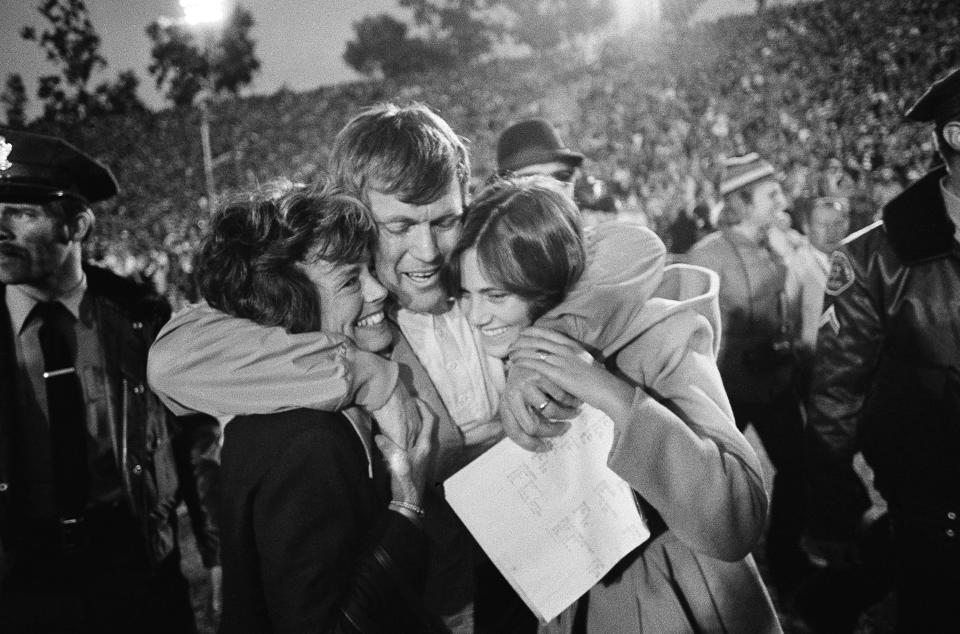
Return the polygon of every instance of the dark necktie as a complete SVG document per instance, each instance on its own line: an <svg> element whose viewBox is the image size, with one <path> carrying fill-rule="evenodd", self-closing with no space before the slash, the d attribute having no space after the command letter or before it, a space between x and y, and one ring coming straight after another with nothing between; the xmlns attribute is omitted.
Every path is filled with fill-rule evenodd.
<svg viewBox="0 0 960 634"><path fill-rule="evenodd" d="M51 444L51 453L58 514L61 518L80 518L86 505L88 493L87 439L84 402L78 375L75 366L75 353L74 317L60 302L40 302L34 310L41 321L38 336L44 359L44 375L47 397Z"/></svg>

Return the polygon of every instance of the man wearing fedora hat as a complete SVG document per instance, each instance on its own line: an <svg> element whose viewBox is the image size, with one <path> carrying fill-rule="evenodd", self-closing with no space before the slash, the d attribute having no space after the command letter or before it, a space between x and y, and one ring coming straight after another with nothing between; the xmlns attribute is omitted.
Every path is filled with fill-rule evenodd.
<svg viewBox="0 0 960 634"><path fill-rule="evenodd" d="M517 122L504 130L499 137L497 143L497 169L499 175L512 174L518 175L539 174L551 176L562 183L566 192L573 198L574 188L584 159L584 155L566 147L556 129L547 121L541 118L532 118Z"/></svg>
<svg viewBox="0 0 960 634"><path fill-rule="evenodd" d="M960 168L960 68L932 84L905 115L912 122L931 123L942 163L883 207L881 220L848 237L832 255L814 365L807 447L811 537L842 566L860 563L865 538L875 544L879 530L889 525L890 546L898 614L897 632L955 632L960 615L960 392ZM874 472L874 485L888 505L888 518L881 522L850 462L859 450Z"/></svg>
<svg viewBox="0 0 960 634"><path fill-rule="evenodd" d="M217 565L217 536L208 510L216 469L209 452L219 436L216 421L202 416L175 422L146 386L146 355L155 334L169 316L169 306L153 290L83 263L82 244L95 223L90 204L114 196L118 184L107 168L59 138L0 128L0 424L0 632L192 632L195 622L177 544L177 506L186 497L205 564Z"/></svg>

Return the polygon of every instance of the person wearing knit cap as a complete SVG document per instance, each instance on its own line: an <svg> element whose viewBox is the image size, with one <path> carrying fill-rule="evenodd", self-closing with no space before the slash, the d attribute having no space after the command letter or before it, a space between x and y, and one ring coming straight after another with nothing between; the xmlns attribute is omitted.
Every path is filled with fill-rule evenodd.
<svg viewBox="0 0 960 634"><path fill-rule="evenodd" d="M864 558L864 542L888 545L873 561L891 566L896 599L898 632L956 632L960 613L960 419L960 242L960 67L933 83L906 113L907 120L931 126L942 163L881 208L881 220L848 237L832 255L816 348L807 435L810 537L839 569ZM873 471L875 487L888 506L885 518L877 511L852 466L852 458L859 450ZM883 574L883 565L877 564L873 575Z"/></svg>
<svg viewBox="0 0 960 634"><path fill-rule="evenodd" d="M208 589L219 582L219 537L213 520L219 427L212 417L175 419L146 386L146 354L156 332L170 316L170 306L153 289L83 262L83 243L95 225L91 204L114 197L119 185L108 168L60 138L0 128L0 632L196 632L189 588L180 568L178 505L186 499L203 562L211 571Z"/></svg>
<svg viewBox="0 0 960 634"><path fill-rule="evenodd" d="M719 220L720 229L697 242L688 253L689 263L707 267L719 273L722 333L718 364L740 430L752 423L776 470L773 484L770 524L765 546L773 584L784 600L813 567L801 544L804 517L802 463L802 420L801 405L794 378L793 331L785 292L787 241L778 238L775 219L789 206L773 165L755 153L724 160L718 190L724 200Z"/></svg>
<svg viewBox="0 0 960 634"><path fill-rule="evenodd" d="M572 197L584 158L583 154L567 148L556 129L547 120L540 118L531 118L515 123L504 130L499 137L497 143L497 173L502 176L510 174L519 175L541 174L551 176L563 184L565 192Z"/></svg>

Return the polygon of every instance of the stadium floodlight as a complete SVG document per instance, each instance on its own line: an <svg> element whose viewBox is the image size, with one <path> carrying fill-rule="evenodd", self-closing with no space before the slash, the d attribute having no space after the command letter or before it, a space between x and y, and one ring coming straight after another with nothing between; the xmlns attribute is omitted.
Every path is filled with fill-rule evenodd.
<svg viewBox="0 0 960 634"><path fill-rule="evenodd" d="M224 21L225 13L224 0L178 0L184 15L184 20L188 25L195 26L205 26L218 24Z"/></svg>
<svg viewBox="0 0 960 634"><path fill-rule="evenodd" d="M209 54L209 44L213 37L213 32L220 25L225 22L225 13L224 0L178 0L184 15L183 22L190 27L205 32L208 40L208 47L204 54ZM200 125L203 161L207 193L207 204L210 211L214 209L216 190L213 170L214 164L210 140L210 103L212 95L212 89L209 77L205 77L200 80L203 86L200 98L199 107L201 116Z"/></svg>

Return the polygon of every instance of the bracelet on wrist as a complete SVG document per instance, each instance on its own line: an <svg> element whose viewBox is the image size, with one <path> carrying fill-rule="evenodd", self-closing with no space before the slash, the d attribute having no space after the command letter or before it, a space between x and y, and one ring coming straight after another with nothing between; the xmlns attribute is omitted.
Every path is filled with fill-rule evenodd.
<svg viewBox="0 0 960 634"><path fill-rule="evenodd" d="M393 500L388 504L389 508L400 509L405 509L414 513L417 517L422 518L424 517L425 513L424 509L420 506L416 504L403 501Z"/></svg>

